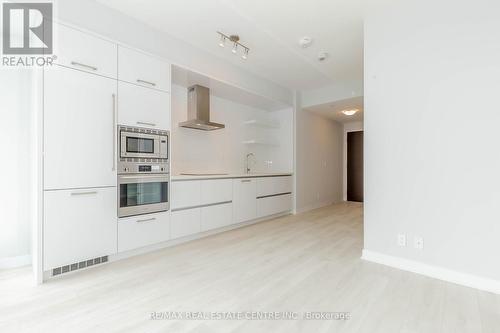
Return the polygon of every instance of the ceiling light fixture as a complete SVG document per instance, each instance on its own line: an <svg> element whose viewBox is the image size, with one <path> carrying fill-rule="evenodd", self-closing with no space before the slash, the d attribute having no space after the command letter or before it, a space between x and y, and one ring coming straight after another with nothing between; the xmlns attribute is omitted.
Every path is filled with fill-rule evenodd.
<svg viewBox="0 0 500 333"><path fill-rule="evenodd" d="M220 35L220 39L219 46L221 47L225 47L225 45L226 37L224 35Z"/></svg>
<svg viewBox="0 0 500 333"><path fill-rule="evenodd" d="M318 60L322 62L323 61L327 59L329 55L327 52L320 52L318 55Z"/></svg>
<svg viewBox="0 0 500 333"><path fill-rule="evenodd" d="M309 48L307 47L311 46L312 42L313 41L311 37L307 36L303 36L299 41L299 45L303 48Z"/></svg>
<svg viewBox="0 0 500 333"><path fill-rule="evenodd" d="M248 58L249 51L250 49L246 46L242 44L239 42L240 38L238 35L226 35L218 31L216 32L218 33L220 37L220 41L219 46L224 47L226 39L232 42L233 46L231 50L233 54L237 54L238 52L238 48L241 47L243 51L241 58L245 60Z"/></svg>
<svg viewBox="0 0 500 333"><path fill-rule="evenodd" d="M360 110L356 109L353 109L351 110L345 110L341 111L344 115L349 116L351 116L355 114Z"/></svg>

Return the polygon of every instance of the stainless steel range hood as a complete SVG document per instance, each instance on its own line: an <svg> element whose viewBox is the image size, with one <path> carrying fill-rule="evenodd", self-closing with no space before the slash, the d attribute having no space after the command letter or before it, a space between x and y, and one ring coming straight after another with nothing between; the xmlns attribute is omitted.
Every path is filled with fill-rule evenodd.
<svg viewBox="0 0 500 333"><path fill-rule="evenodd" d="M225 124L210 122L210 94L208 88L199 85L195 85L188 88L188 120L184 122L179 123L180 128L181 127L189 128L207 131L225 128Z"/></svg>

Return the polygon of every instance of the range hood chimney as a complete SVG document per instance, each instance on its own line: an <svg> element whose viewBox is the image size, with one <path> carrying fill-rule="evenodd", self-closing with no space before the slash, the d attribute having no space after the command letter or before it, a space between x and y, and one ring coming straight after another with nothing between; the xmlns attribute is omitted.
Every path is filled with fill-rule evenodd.
<svg viewBox="0 0 500 333"><path fill-rule="evenodd" d="M210 93L208 88L198 85L194 85L188 88L188 120L184 122L179 123L180 128L181 127L189 128L207 131L225 128L225 124L210 122Z"/></svg>

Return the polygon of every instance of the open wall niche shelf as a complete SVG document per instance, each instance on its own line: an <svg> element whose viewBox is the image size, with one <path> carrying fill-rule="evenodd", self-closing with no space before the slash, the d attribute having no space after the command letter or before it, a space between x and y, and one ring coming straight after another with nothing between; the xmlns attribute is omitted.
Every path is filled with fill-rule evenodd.
<svg viewBox="0 0 500 333"><path fill-rule="evenodd" d="M272 140L254 139L250 139L242 142L243 144L248 145L258 145L275 146L279 146L280 144L276 141Z"/></svg>
<svg viewBox="0 0 500 333"><path fill-rule="evenodd" d="M275 129L280 128L280 122L276 120L265 120L251 119L244 122L244 125L250 126L254 126L258 127Z"/></svg>

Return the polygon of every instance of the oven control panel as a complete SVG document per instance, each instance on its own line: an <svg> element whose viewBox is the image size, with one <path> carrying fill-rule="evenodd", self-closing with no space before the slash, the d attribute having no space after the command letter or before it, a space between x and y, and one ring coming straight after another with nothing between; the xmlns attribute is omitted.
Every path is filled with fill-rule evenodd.
<svg viewBox="0 0 500 333"><path fill-rule="evenodd" d="M141 163L120 163L118 172L119 174L138 173L149 173L156 174L169 173L168 163L147 164Z"/></svg>

